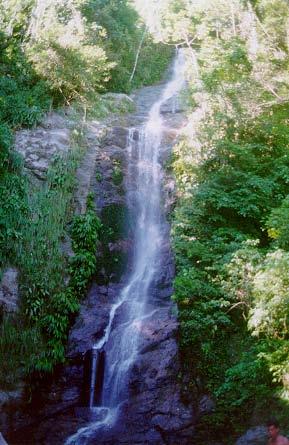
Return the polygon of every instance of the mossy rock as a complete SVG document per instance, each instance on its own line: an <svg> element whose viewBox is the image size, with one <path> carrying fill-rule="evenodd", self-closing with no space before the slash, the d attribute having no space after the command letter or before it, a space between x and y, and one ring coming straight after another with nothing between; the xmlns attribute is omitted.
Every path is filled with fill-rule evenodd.
<svg viewBox="0 0 289 445"><path fill-rule="evenodd" d="M131 220L130 213L126 206L122 204L117 204L115 203L105 207L102 211L100 216L103 228L100 235L100 239L102 244L102 252L101 259L99 259L98 276L99 281L103 281L106 283L110 281L117 282L119 281L126 268L128 259L128 251L116 248L112 250L111 245L119 241L127 239L129 235L131 224Z"/></svg>
<svg viewBox="0 0 289 445"><path fill-rule="evenodd" d="M130 227L130 220L131 220L129 212L126 206L122 204L115 203L108 206L104 207L101 213L100 217L103 227L101 232L100 237L102 243L106 244L110 242L115 242L120 239L126 238L128 235Z"/></svg>

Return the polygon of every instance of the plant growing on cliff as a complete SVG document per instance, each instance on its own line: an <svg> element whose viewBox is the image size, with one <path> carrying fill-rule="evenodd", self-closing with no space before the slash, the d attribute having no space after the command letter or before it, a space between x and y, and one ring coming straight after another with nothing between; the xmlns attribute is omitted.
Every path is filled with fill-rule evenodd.
<svg viewBox="0 0 289 445"><path fill-rule="evenodd" d="M120 161L114 161L113 164L113 170L112 179L113 183L117 186L121 185L121 184L123 180L123 174L121 166Z"/></svg>
<svg viewBox="0 0 289 445"><path fill-rule="evenodd" d="M84 292L90 279L96 270L96 252L99 235L102 226L99 219L96 214L93 199L93 195L88 195L87 204L87 209L85 214L76 216L73 221L71 230L72 244L73 250L75 254L70 261L70 272L71 278L70 285L75 292L80 295Z"/></svg>
<svg viewBox="0 0 289 445"><path fill-rule="evenodd" d="M19 319L17 324L12 317L5 316L1 321L0 328L0 353L1 357L0 376L0 384L1 390L13 390L19 381L24 378L31 364L31 357L34 356L43 344L41 342L41 335L37 327L26 327Z"/></svg>

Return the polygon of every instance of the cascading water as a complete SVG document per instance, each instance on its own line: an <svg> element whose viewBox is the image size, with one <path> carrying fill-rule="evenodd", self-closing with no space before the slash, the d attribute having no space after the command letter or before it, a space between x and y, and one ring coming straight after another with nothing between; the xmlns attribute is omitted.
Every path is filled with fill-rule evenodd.
<svg viewBox="0 0 289 445"><path fill-rule="evenodd" d="M135 222L134 237L134 251L131 274L117 301L113 306L110 313L110 318L103 337L93 347L94 357L92 361L90 400L89 406L94 410L94 391L97 377L96 372L97 365L96 361L97 351L105 349L105 363L104 380L102 394L102 405L107 409L105 419L95 422L80 430L66 441L66 445L79 444L85 444L85 438L90 436L101 426L110 424L116 419L118 406L128 398L128 385L131 368L137 356L139 340L146 318L150 316L152 309L148 307L147 302L149 297L151 284L158 273L159 255L160 247L163 242L163 234L164 214L161 201L162 175L162 167L159 160L164 128L163 117L161 113L161 107L171 98L173 112L177 95L184 86L185 80L184 70L185 64L183 51L179 51L175 60L172 80L168 82L159 100L154 104L150 110L147 122L139 129L135 128L130 130L127 145L129 166L128 171L129 194L128 201ZM114 323L115 315L120 312L118 323ZM105 408L96 408L100 410Z"/></svg>

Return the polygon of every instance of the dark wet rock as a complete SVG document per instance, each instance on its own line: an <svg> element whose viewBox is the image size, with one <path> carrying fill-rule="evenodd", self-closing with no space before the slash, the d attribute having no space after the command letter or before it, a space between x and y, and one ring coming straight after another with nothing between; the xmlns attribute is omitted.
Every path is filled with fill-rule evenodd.
<svg viewBox="0 0 289 445"><path fill-rule="evenodd" d="M268 441L268 437L267 430L264 426L258 426L248 430L244 435L237 440L236 445L267 445Z"/></svg>
<svg viewBox="0 0 289 445"><path fill-rule="evenodd" d="M96 205L99 213L101 213L103 208L107 208L113 205L119 205L126 206L126 199L122 182L118 183L114 182L115 165L120 165L124 176L126 172L126 152L121 148L115 145L108 145L104 144L97 150L95 170L95 177L92 186L95 195ZM107 137L110 138L110 131L107 131Z"/></svg>
<svg viewBox="0 0 289 445"><path fill-rule="evenodd" d="M169 113L173 114L180 113L184 112L186 110L186 106L182 100L180 98L176 97L172 97L172 98L166 101L161 107L161 113L164 114Z"/></svg>
<svg viewBox="0 0 289 445"><path fill-rule="evenodd" d="M116 146L125 149L127 146L128 137L129 133L129 129L124 127L113 127L108 133L104 141L104 144L110 146Z"/></svg>
<svg viewBox="0 0 289 445"><path fill-rule="evenodd" d="M0 431L0 445L8 445L3 436Z"/></svg>
<svg viewBox="0 0 289 445"><path fill-rule="evenodd" d="M205 395L200 399L199 404L199 414L202 415L212 414L214 412L215 408L215 403L209 396Z"/></svg>
<svg viewBox="0 0 289 445"><path fill-rule="evenodd" d="M18 387L13 390L8 391L0 391L0 430L8 441L8 433L12 426L20 424L22 419L26 420L25 415L23 412L24 402L23 404L25 390L23 383L18 383Z"/></svg>
<svg viewBox="0 0 289 445"><path fill-rule="evenodd" d="M149 306L146 311L151 314L144 323L139 346L139 353L132 369L129 381L129 400L123 404L116 424L109 428L101 428L96 433L92 432L90 438L84 443L91 444L96 443L110 445L122 444L129 445L137 444L160 445L181 443L185 445L191 443L194 432L194 415L191 407L183 405L180 399L180 386L177 380L177 376L180 369L178 357L178 349L176 340L177 324L176 320L171 314L170 308L161 308L156 310L153 306ZM116 327L112 336L117 338L119 322L116 322ZM126 313L125 309L118 314L119 320Z"/></svg>
<svg viewBox="0 0 289 445"><path fill-rule="evenodd" d="M98 443L104 445L124 444L129 445L160 445L181 443L184 445L192 443L195 419L192 407L184 405L181 401L181 386L178 380L180 369L177 340L178 325L175 314L175 308L170 299L172 292L172 279L174 275L174 265L169 243L164 243L160 248L159 263L157 267L160 272L152 284L145 319L142 323L136 319L136 329L141 329L137 358L132 368L129 379L129 390L128 401L123 404L117 422L109 428L103 427L94 432L90 431L90 437L85 439L86 444ZM112 327L112 331L106 347L108 352L121 336L121 324L128 322L128 301L120 306L116 312ZM122 146L127 142L128 132L127 127L115 127L107 137L103 149L106 157L108 147ZM145 98L135 97L138 108L141 112L155 101L152 89L146 89ZM107 179L111 173L109 169L110 163L104 164L104 159L98 164ZM165 197L174 192L174 187L172 180L168 185ZM133 203L134 190L130 188L128 198ZM110 201L110 197L106 197L103 203L104 210ZM163 230L169 232L169 227L164 224ZM112 243L110 249L112 253L115 247ZM117 153L114 147L112 153ZM170 148L166 147L168 153ZM136 157L131 158L136 161Z"/></svg>
<svg viewBox="0 0 289 445"><path fill-rule="evenodd" d="M61 250L64 255L69 258L70 258L75 255L74 254L72 247L72 241L68 234L65 234L63 239L61 243ZM67 277L66 279L66 283L67 285L69 281L69 277Z"/></svg>
<svg viewBox="0 0 289 445"><path fill-rule="evenodd" d="M164 83L159 83L161 84L151 87L152 86L145 87L135 93L131 96L134 101L136 105L136 112L133 118L141 119L140 120L142 124L147 117L147 115L149 110L156 100L161 94L164 87Z"/></svg>
<svg viewBox="0 0 289 445"><path fill-rule="evenodd" d="M168 173L165 178L164 185L164 189L165 203L164 207L166 212L169 213L173 207L175 203L176 199L176 187L174 179Z"/></svg>
<svg viewBox="0 0 289 445"><path fill-rule="evenodd" d="M43 445L48 443L52 445L63 444L65 437L81 426L85 424L83 419L78 419L74 411L81 399L81 391L83 379L83 374L82 357L77 357L75 361L58 371L46 382L45 380L37 384L37 388L32 394L32 399L27 400L27 395L24 391L21 398L17 399L14 404L10 402L4 429L9 445ZM3 412L1 412L1 421L3 418Z"/></svg>
<svg viewBox="0 0 289 445"><path fill-rule="evenodd" d="M164 307L152 312L152 316L146 320L145 327L141 340L140 354L145 355L145 358L150 364L152 359L145 354L150 353L155 349L161 347L161 354L168 358L170 356L176 354L176 342L175 338L177 333L178 327L177 321L171 314L171 308ZM165 362L158 365L160 372L162 367L167 371ZM171 342L165 343L171 338Z"/></svg>
<svg viewBox="0 0 289 445"><path fill-rule="evenodd" d="M99 149L99 145L101 140L105 135L105 131L101 125L94 123L90 123L87 127L87 132L86 136L87 140L87 150L76 172L77 188L74 197L74 202L75 212L81 214L86 213L87 198L89 191L90 193L92 183L94 179L97 157Z"/></svg>
<svg viewBox="0 0 289 445"><path fill-rule="evenodd" d="M1 413L3 411L3 407L7 406L7 405L16 403L23 397L23 393L24 389L23 385L20 385L19 388L9 391L0 391L0 409Z"/></svg>
<svg viewBox="0 0 289 445"><path fill-rule="evenodd" d="M175 445L178 443L184 445L191 445L194 431L193 422L194 420L192 411L180 403L178 393L178 389L175 381L166 380L162 384L156 385L151 389L142 391L136 395L132 394L128 402L124 403L121 407L117 422L109 428L102 427L95 433L92 432L90 438L84 442L91 445L97 443L104 445L114 445L118 444L131 445L137 444L141 445Z"/></svg>
<svg viewBox="0 0 289 445"><path fill-rule="evenodd" d="M105 154L106 158L109 161L106 166L112 170L113 165L112 162L114 160L123 162L127 160L126 152L119 147L115 145L107 145L101 148L102 155Z"/></svg>
<svg viewBox="0 0 289 445"><path fill-rule="evenodd" d="M18 279L18 270L15 268L7 268L3 273L2 279L0 285L0 307L4 313L15 313L18 309L19 302Z"/></svg>
<svg viewBox="0 0 289 445"><path fill-rule="evenodd" d="M79 354L84 354L87 350L91 349L94 343L103 336L104 332L109 320L109 315L112 304L118 295L119 289L117 285L108 287L102 286L98 286L94 283L91 288L86 299L84 301L81 308L80 313L77 318L73 328L70 333L68 345L68 356L72 357Z"/></svg>
<svg viewBox="0 0 289 445"><path fill-rule="evenodd" d="M184 127L188 120L185 114L180 112L181 113L173 114L166 114L165 117L165 140L171 140L172 137L177 138L180 130Z"/></svg>

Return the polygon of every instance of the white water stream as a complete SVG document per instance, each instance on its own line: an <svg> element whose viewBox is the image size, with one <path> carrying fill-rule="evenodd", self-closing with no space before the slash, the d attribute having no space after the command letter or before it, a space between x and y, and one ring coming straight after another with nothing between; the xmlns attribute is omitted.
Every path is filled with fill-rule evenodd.
<svg viewBox="0 0 289 445"><path fill-rule="evenodd" d="M128 383L131 367L136 359L141 331L146 318L152 314L147 314L147 303L149 295L150 286L158 273L159 253L163 240L162 226L164 221L161 199L162 177L162 167L159 160L164 128L164 121L161 112L161 108L169 99L176 98L185 83L185 62L183 52L179 51L175 60L172 78L165 86L160 99L155 102L149 112L148 119L141 129L130 129L127 146L129 161L128 181L133 181L134 191L130 193L129 205L132 209L135 218L134 239L135 246L131 273L126 286L122 290L118 299L111 309L109 322L106 328L104 336L93 347L94 353L102 348L106 348L106 355L102 407L93 408L93 397L96 374L96 364L93 360L92 371L90 405L91 409L101 414L102 420L95 422L80 430L66 441L66 445L82 445L86 443L86 438L90 437L102 426L108 426L113 423L117 417L118 406L128 397ZM113 322L118 311L122 309L122 305L126 309L122 311L123 320L121 324L115 327ZM139 138L134 138L135 132L139 134ZM174 100L172 100L172 112L174 109Z"/></svg>

